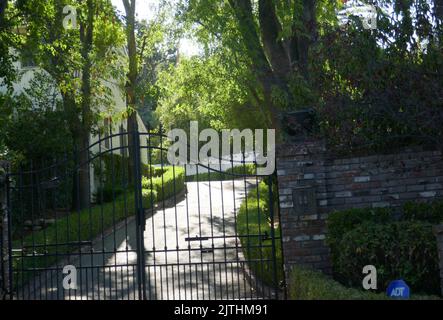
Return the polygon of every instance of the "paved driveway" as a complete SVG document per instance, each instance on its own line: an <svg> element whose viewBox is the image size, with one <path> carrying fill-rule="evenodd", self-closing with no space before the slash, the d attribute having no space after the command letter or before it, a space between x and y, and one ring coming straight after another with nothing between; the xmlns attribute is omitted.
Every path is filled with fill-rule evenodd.
<svg viewBox="0 0 443 320"><path fill-rule="evenodd" d="M254 181L196 182L187 183L187 194L172 207L157 210L146 219L146 228L144 234L146 294L148 299L244 299L256 297L255 291L247 277L247 269L239 240L236 236L236 213L245 196L245 191L256 183ZM78 271L78 290L64 290L62 286L62 265L37 276L30 286L25 287L21 295L28 299L138 299L136 263L136 226L134 218L120 223L117 230L94 241L93 249L76 256L63 263L74 265Z"/></svg>

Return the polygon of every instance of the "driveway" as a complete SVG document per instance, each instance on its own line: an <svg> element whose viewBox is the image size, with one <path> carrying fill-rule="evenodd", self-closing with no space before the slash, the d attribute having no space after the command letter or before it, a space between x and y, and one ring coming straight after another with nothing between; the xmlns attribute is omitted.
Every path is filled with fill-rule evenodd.
<svg viewBox="0 0 443 320"><path fill-rule="evenodd" d="M247 299L256 298L256 293L249 280L246 263L236 231L236 214L249 188L255 185L255 180L238 180L234 181L187 182L187 194L174 205L156 210L147 217L144 235L146 296L149 300L180 299L206 300L211 299ZM106 235L95 240L92 247L81 253L72 254L67 261L35 277L33 281L19 293L19 298L32 299L138 299L137 277L136 230L135 218L131 218L122 222L113 230ZM64 275L61 270L67 264L76 266L78 277L76 290L64 290L62 284Z"/></svg>

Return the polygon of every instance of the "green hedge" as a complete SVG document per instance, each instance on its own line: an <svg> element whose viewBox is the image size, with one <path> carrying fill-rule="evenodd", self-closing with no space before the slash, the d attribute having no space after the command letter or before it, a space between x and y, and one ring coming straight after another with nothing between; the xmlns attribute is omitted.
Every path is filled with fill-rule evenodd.
<svg viewBox="0 0 443 320"><path fill-rule="evenodd" d="M393 220L391 209L379 208L374 209L370 208L364 209L351 209L343 211L337 211L329 214L327 222L328 231L327 236L327 242L331 249L332 253L332 260L334 265L337 256L340 252L340 242L344 234L352 230L357 226L365 222L386 223Z"/></svg>
<svg viewBox="0 0 443 320"><path fill-rule="evenodd" d="M244 164L246 165L241 165L228 169L222 173L223 172L213 171L207 172L207 169L200 169L204 172L198 174L192 175L186 177L186 181L190 182L201 181L220 181L231 180L240 178L244 178L239 175L250 175L252 176L256 174L256 166L253 164ZM213 170L217 170L216 168Z"/></svg>
<svg viewBox="0 0 443 320"><path fill-rule="evenodd" d="M127 189L133 190L133 187L128 187L127 184L128 180L130 159L117 154L107 153L102 155L93 161L93 163L95 176L100 180L100 185L95 192L94 197L97 204L112 202L117 197L121 195ZM149 165L143 164L141 169L143 177L157 177L161 176L166 172L168 167L156 167Z"/></svg>
<svg viewBox="0 0 443 320"><path fill-rule="evenodd" d="M403 220L412 220L429 222L433 224L438 224L443 222L443 201L437 201L432 203L424 203L410 202L405 204L403 208Z"/></svg>
<svg viewBox="0 0 443 320"><path fill-rule="evenodd" d="M249 190L247 197L241 204L237 217L237 232L239 236L262 234L266 233L270 235L271 229L269 215L269 187L263 180L258 186ZM274 286L274 271L272 249L272 243L270 239L264 240L258 237L240 237L242 248L246 258L253 261L258 261L258 263L249 263L249 267L260 280L269 285ZM279 239L275 241L276 246L275 249L277 264L277 282L279 283L283 278L282 262L281 243ZM279 228L275 228L275 235L279 237L280 233Z"/></svg>
<svg viewBox="0 0 443 320"><path fill-rule="evenodd" d="M388 286L390 281L397 279L404 279L408 284L413 292L419 292L433 294L440 294L438 255L435 237L432 232L432 225L424 222L417 222L403 221L401 222L392 222L385 224L378 224L367 222L344 234L339 246L340 253L333 268L340 276L340 282L354 286L361 286L362 276L361 271L364 265L374 265L377 269L378 286L383 290Z"/></svg>
<svg viewBox="0 0 443 320"><path fill-rule="evenodd" d="M389 300L385 293L376 293L372 291L365 291L354 288L348 288L319 271L315 271L299 267L294 267L291 272L289 282L289 298L296 300ZM439 298L435 296L419 295L412 293L411 299L422 300L437 299Z"/></svg>
<svg viewBox="0 0 443 320"><path fill-rule="evenodd" d="M185 173L183 167L175 167L169 166L163 168L164 172L161 176L151 178L147 177L143 177L142 182L142 186L144 190L153 190L156 195L156 201L162 201L171 198L175 194L179 193L184 189L185 181Z"/></svg>
<svg viewBox="0 0 443 320"><path fill-rule="evenodd" d="M401 278L405 280L414 292L424 292L430 294L440 294L439 279L438 255L435 237L432 232L432 224L439 223L443 212L442 202L429 203L406 203L398 213L391 208L379 209L354 209L338 212L334 212L329 215L327 223L328 227L327 242L331 249L331 254L335 278L345 285L354 286L361 286L361 271L364 265L376 265L378 272L379 289L384 290L390 281Z"/></svg>

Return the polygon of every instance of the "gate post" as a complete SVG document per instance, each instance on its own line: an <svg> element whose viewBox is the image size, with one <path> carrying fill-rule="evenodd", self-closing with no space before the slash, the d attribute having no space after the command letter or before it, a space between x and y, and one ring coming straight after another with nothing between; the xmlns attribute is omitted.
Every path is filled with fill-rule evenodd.
<svg viewBox="0 0 443 320"><path fill-rule="evenodd" d="M0 213L1 217L0 226L0 235L1 239L0 242L1 246L0 251L1 252L0 257L1 270L0 277L0 299L7 299L11 291L11 262L10 255L11 251L10 242L10 224L8 202L8 175L7 175L9 163L0 161Z"/></svg>
<svg viewBox="0 0 443 320"><path fill-rule="evenodd" d="M301 141L279 145L277 152L277 174L279 194L282 242L284 257L284 266L287 285L290 286L290 274L294 266L300 266L320 270L327 274L331 273L331 265L329 253L329 248L325 242L327 211L323 205L327 198L326 181L325 155L326 149L323 141L312 139L306 139Z"/></svg>

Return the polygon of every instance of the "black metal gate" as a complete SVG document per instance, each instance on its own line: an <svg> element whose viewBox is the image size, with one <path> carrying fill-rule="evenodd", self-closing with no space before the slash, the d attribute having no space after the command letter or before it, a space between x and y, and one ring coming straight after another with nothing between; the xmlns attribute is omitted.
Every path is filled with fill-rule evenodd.
<svg viewBox="0 0 443 320"><path fill-rule="evenodd" d="M2 263L1 275L10 274L9 281L0 283L15 299L58 299L91 300L118 299L127 300L154 299L282 299L282 259L278 216L277 193L272 176L258 176L254 156L242 154L238 160L234 156L217 164L177 166L168 164L166 158L165 136L161 130L129 133L122 131L101 136L85 150L63 155L62 159L53 159L50 163L29 163L28 168L18 168L6 174L7 209L4 215L10 226L2 231L8 233L6 237L2 236L2 257L10 258L8 268Z"/></svg>

